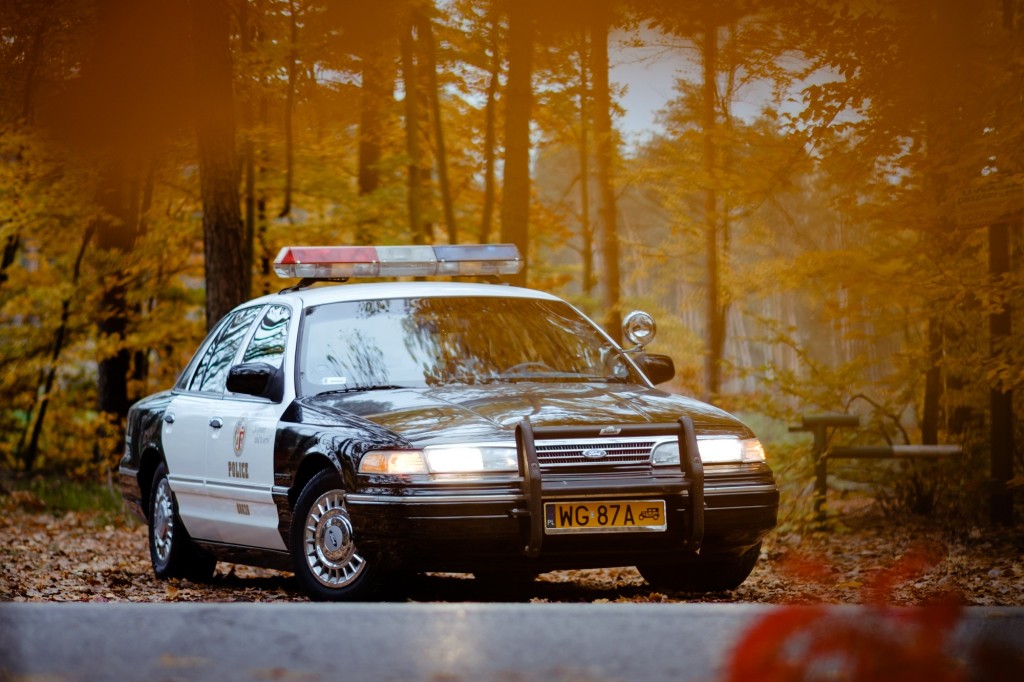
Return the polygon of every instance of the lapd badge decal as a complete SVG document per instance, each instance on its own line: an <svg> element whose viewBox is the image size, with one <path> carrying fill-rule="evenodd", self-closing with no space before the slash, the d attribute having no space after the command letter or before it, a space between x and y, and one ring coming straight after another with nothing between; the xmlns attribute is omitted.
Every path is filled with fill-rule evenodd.
<svg viewBox="0 0 1024 682"><path fill-rule="evenodd" d="M233 441L234 453L236 457L240 457L244 446L246 431L245 419L241 419L236 424Z"/></svg>

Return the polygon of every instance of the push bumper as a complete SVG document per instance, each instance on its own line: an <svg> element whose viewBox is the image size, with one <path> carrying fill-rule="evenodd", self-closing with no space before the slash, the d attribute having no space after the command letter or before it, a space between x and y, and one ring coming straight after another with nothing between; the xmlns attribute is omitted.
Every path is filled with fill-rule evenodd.
<svg viewBox="0 0 1024 682"><path fill-rule="evenodd" d="M361 547L402 566L421 570L470 572L490 567L540 572L559 569L625 565L691 555L700 550L717 553L738 553L757 543L775 526L779 496L774 480L767 468L757 477L740 480L711 476L706 486L691 424L668 425L680 439L681 472L607 474L569 477L540 471L533 446L534 439L595 436L598 427L530 429L528 423L517 428L520 456L520 476L498 483L457 486L408 486L375 493L351 493L345 497ZM665 502L666 528L657 532L587 532L553 535L545 529L544 503L620 500ZM621 435L665 435L666 425L622 426Z"/></svg>

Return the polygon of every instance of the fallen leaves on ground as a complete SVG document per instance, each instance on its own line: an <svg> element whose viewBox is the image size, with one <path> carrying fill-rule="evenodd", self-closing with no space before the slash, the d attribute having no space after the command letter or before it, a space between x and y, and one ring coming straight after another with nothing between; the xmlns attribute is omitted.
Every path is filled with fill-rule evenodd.
<svg viewBox="0 0 1024 682"><path fill-rule="evenodd" d="M953 599L963 605L1024 605L1024 529L952 528L915 518L896 522L879 514L847 519L842 531L772 533L765 541L760 560L748 580L733 592L699 595L652 590L634 568L552 572L513 594L500 594L462 574L433 574L412 577L402 585L397 598L416 601L646 602L657 603L688 601L789 604L852 603L910 605ZM83 512L54 515L25 495L0 497L0 601L69 602L227 602L306 601L289 573L221 563L213 580L202 584L181 580L159 581L153 575L148 555L146 528L127 519Z"/></svg>

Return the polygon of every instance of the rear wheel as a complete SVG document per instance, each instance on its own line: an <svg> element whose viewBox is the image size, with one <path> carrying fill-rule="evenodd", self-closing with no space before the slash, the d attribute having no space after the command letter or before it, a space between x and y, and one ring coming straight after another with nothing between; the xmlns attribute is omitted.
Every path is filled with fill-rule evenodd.
<svg viewBox="0 0 1024 682"><path fill-rule="evenodd" d="M290 533L290 548L296 577L302 588L311 599L318 601L365 600L373 594L377 585L377 570L357 548L353 525L345 504L345 493L339 476L332 470L323 470L311 478L300 494L296 503Z"/></svg>
<svg viewBox="0 0 1024 682"><path fill-rule="evenodd" d="M149 508L149 549L155 576L161 579L174 578L185 578L199 582L208 580L212 577L216 563L216 559L193 543L180 519L176 499L170 487L166 463L161 462L154 473Z"/></svg>
<svg viewBox="0 0 1024 682"><path fill-rule="evenodd" d="M750 574L760 555L761 543L758 543L741 554L728 556L716 555L698 555L695 559L666 564L642 565L637 567L644 579L653 587L680 591L701 592L715 592L732 590L738 587Z"/></svg>

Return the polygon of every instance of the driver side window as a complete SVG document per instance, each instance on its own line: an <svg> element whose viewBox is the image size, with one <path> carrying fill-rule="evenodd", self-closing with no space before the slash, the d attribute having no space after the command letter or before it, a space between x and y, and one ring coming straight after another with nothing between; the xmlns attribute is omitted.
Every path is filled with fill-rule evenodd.
<svg viewBox="0 0 1024 682"><path fill-rule="evenodd" d="M242 359L242 363L255 362L263 362L277 369L281 367L284 357L287 339L288 325L290 318L290 310L286 306L276 305L271 305L257 327Z"/></svg>

